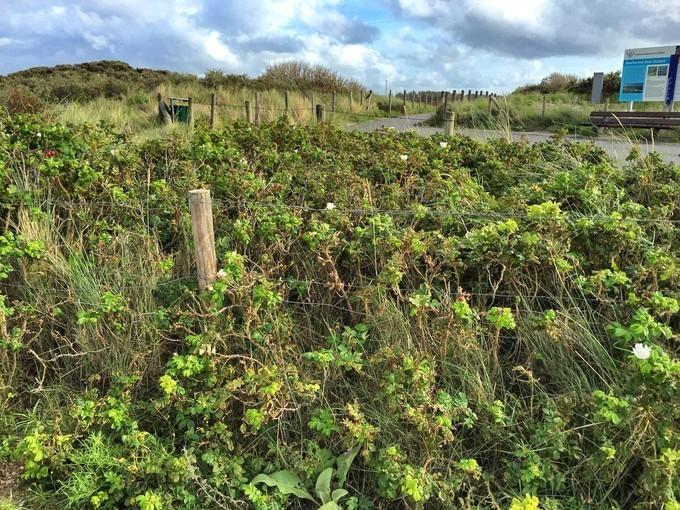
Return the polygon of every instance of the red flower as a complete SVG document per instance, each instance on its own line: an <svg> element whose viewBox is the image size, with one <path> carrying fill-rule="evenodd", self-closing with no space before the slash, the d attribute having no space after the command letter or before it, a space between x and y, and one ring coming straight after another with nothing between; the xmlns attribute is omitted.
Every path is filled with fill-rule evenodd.
<svg viewBox="0 0 680 510"><path fill-rule="evenodd" d="M56 150L45 150L44 152L44 156L48 158L52 158L56 156L58 154Z"/></svg>

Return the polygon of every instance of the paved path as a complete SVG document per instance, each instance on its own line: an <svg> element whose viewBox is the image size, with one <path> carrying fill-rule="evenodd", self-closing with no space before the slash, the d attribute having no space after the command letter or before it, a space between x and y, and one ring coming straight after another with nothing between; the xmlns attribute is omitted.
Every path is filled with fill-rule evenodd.
<svg viewBox="0 0 680 510"><path fill-rule="evenodd" d="M444 130L440 128L419 125L429 118L432 114L426 113L402 117L375 119L365 122L349 126L347 128L365 132L369 132L384 128L391 127L400 131L414 131L423 136L429 136ZM618 159L624 159L629 155L631 148L631 143L614 137L608 138L603 137L597 138L591 138L569 135L568 138L577 141L592 142L605 149ZM637 144L645 154L653 150L662 154L665 160L674 163L680 163L680 144L664 143L657 143L653 146L649 144ZM492 130L468 129L463 128L456 131L479 140L485 140L493 138L499 138L504 136L503 132ZM522 137L533 143L547 140L555 134L548 133L519 132L512 132L513 140L519 141Z"/></svg>

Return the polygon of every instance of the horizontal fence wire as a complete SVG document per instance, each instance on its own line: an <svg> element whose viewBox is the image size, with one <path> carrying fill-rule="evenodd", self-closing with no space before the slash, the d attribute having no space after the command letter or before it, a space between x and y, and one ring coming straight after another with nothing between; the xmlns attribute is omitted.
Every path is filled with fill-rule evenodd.
<svg viewBox="0 0 680 510"><path fill-rule="evenodd" d="M541 219L537 217L533 217L527 213L511 212L437 209L441 204L432 203L428 204L415 204L423 210L406 209L366 208L346 207L333 203L331 208L328 203L324 206L314 206L269 202L245 201L241 199L230 200L217 198L210 198L212 205L225 210L249 210L266 209L279 211L284 210L324 213L342 213L361 216L388 215L424 218L431 217L448 217L466 219L526 220ZM44 204L56 205L74 209L91 206L99 206L120 207L142 212L177 212L168 207L150 207L142 202L138 204L132 204L122 201L85 200L81 201L52 199L36 199L35 202L29 201L20 205L33 206ZM680 219L661 218L615 217L605 214L584 214L566 210L553 219L568 221L579 221L583 220L629 222L645 224L663 224L676 225L680 224Z"/></svg>

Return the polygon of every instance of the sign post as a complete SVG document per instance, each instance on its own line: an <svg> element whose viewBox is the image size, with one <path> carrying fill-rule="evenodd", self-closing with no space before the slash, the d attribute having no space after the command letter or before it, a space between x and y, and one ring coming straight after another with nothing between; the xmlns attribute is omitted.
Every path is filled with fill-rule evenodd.
<svg viewBox="0 0 680 510"><path fill-rule="evenodd" d="M593 76L592 82L591 103L594 104L600 104L602 101L602 95L604 79L604 73L600 72L596 72Z"/></svg>

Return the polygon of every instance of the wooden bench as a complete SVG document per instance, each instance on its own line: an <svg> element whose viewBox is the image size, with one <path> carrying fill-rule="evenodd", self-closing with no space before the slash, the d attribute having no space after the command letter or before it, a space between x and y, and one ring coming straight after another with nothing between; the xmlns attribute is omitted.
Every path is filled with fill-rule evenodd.
<svg viewBox="0 0 680 510"><path fill-rule="evenodd" d="M590 115L589 120L590 124L596 127L617 128L646 128L653 129L655 132L661 129L671 129L676 127L680 127L680 112L621 112L623 111L611 112L592 111Z"/></svg>

